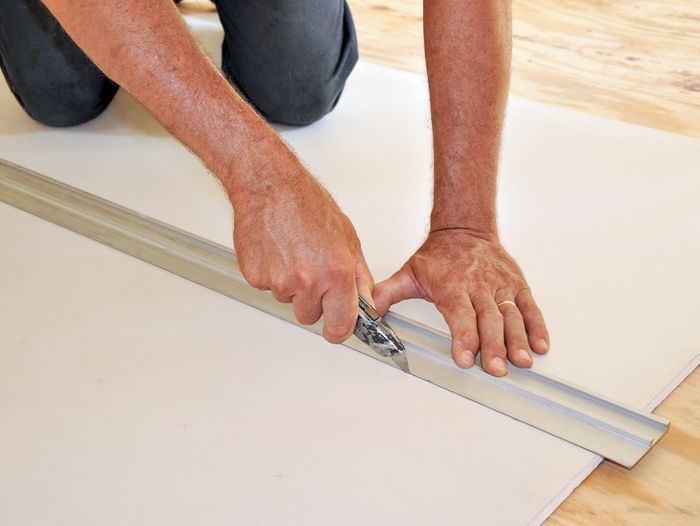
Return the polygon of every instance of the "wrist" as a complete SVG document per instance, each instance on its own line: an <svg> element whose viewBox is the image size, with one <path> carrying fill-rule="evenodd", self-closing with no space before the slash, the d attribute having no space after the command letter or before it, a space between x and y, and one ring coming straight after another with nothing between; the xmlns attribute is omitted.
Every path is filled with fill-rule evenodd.
<svg viewBox="0 0 700 526"><path fill-rule="evenodd" d="M433 204L430 221L431 231L440 229L459 228L481 233L485 236L498 237L496 215L496 197L497 189L496 182L497 164L485 162L471 162L461 156L452 157L449 162L441 160L443 156L436 156L434 174L435 178Z"/></svg>
<svg viewBox="0 0 700 526"><path fill-rule="evenodd" d="M299 164L293 153L271 127L270 128L265 121L247 126L238 133L236 139L228 145L223 159L215 173L222 183L233 206L269 197L282 192L297 171L292 164Z"/></svg>
<svg viewBox="0 0 700 526"><path fill-rule="evenodd" d="M465 227L458 226L454 227L431 228L428 234L429 237L448 236L467 236L473 238L478 238L485 241L495 243L500 243L498 232L486 231Z"/></svg>
<svg viewBox="0 0 700 526"><path fill-rule="evenodd" d="M489 208L483 208L461 204L448 209L435 206L431 214L430 227L430 233L442 231L460 230L469 232L479 237L497 240L499 236L498 235L495 207Z"/></svg>

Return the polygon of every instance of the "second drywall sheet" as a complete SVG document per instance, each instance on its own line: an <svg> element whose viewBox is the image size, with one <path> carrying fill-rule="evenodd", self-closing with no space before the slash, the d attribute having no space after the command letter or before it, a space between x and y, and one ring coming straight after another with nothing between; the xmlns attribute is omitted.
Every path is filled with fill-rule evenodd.
<svg viewBox="0 0 700 526"><path fill-rule="evenodd" d="M143 263L2 204L0 208L1 269L0 404L3 432L0 436L0 522L9 524L74 523L222 524L359 523L523 524L539 518L595 460L596 456L368 359ZM692 263L700 256L700 222L694 200L699 193L700 147L699 142L514 99L509 106L499 204L504 239L525 270L549 321L554 349L535 366L640 408L650 402L698 353L700 342L691 330L700 289ZM382 279L398 268L424 236L430 201L430 143L425 80L419 76L361 63L353 74L336 111L315 125L282 133L354 220L376 279ZM4 86L0 92L0 156L217 241L231 243L231 210L218 183L126 94L120 93L105 115L78 129L51 130L29 120ZM412 301L397 308L438 327L442 322L430 305ZM214 21L195 20L200 37L214 51L221 31Z"/></svg>

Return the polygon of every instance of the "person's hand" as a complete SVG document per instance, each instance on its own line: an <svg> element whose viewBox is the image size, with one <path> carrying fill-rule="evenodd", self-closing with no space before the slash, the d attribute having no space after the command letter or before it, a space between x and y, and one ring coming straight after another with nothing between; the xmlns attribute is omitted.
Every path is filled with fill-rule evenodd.
<svg viewBox="0 0 700 526"><path fill-rule="evenodd" d="M458 366L467 368L473 365L476 352L480 349L482 366L488 372L499 377L506 374L506 356L515 366L526 367L532 366L531 349L538 353L545 353L549 348L549 337L542 314L537 306L520 268L495 237L484 236L461 229L450 229L431 233L425 242L400 270L387 280L376 285L374 297L377 309L383 315L391 305L408 298L423 298L434 303L446 320L452 336L452 356Z"/></svg>
<svg viewBox="0 0 700 526"><path fill-rule="evenodd" d="M281 147L259 159L254 167L257 179L232 200L234 208L234 245L242 275L251 285L261 290L271 290L277 300L293 304L296 317L301 324L314 324L323 313L324 320L323 336L330 342L340 343L352 334L358 316L358 292L372 304L373 279L365 261L354 227L329 194L306 171L298 160L285 148Z"/></svg>

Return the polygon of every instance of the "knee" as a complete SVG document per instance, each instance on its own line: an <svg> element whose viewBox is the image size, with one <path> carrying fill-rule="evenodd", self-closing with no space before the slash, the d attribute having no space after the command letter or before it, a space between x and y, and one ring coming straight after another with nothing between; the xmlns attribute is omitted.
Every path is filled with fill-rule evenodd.
<svg viewBox="0 0 700 526"><path fill-rule="evenodd" d="M252 103L269 122L295 126L301 126L308 125L320 119L332 110L338 101L344 83L328 82L319 79L302 84L286 83L273 83L268 89L256 91L248 94Z"/></svg>
<svg viewBox="0 0 700 526"><path fill-rule="evenodd" d="M91 86L83 84L64 83L54 80L44 82L36 82L17 95L27 114L35 120L43 124L54 127L62 127L75 126L89 121L100 115L106 108L116 92L117 86L108 81L102 86Z"/></svg>
<svg viewBox="0 0 700 526"><path fill-rule="evenodd" d="M109 80L71 39L42 2L38 0L6 1L0 0L0 46L3 50L0 66L12 92L28 114L37 121L52 126L69 126L83 123L100 114L107 106L116 92L118 86Z"/></svg>
<svg viewBox="0 0 700 526"><path fill-rule="evenodd" d="M271 122L295 126L308 125L320 119L334 108L343 90L346 81L358 59L357 42L354 26L349 9L343 2L328 2L323 0L322 4L341 7L324 9L318 16L327 19L327 23L310 25L314 18L308 14L300 13L297 2L283 2L283 7L294 11L288 15L268 18L293 21L280 26L273 23L268 31L274 33L272 37L257 30L234 31L235 27L226 35L223 48L223 69L225 74L260 112ZM234 24L235 18L223 16L221 20L228 20L229 25ZM247 51L255 48L254 54Z"/></svg>
<svg viewBox="0 0 700 526"><path fill-rule="evenodd" d="M330 68L319 67L317 63L310 61L294 68L286 68L278 64L259 61L256 68L234 67L224 59L223 70L227 77L260 113L270 122L294 126L304 126L319 120L334 108L343 90L345 82L357 59L355 51L355 57L345 57L341 67L329 72Z"/></svg>
<svg viewBox="0 0 700 526"><path fill-rule="evenodd" d="M49 108L43 105L25 105L26 112L31 118L40 123L52 127L68 127L83 124L95 118L101 114L106 107L98 108L94 108L90 110L84 107L77 108L67 104L63 101L59 101L54 107Z"/></svg>

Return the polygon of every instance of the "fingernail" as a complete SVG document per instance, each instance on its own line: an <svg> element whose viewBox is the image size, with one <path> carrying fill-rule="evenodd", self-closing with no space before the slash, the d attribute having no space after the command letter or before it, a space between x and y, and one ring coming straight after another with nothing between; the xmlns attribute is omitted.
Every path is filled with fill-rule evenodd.
<svg viewBox="0 0 700 526"><path fill-rule="evenodd" d="M348 327L341 325L330 325L325 327L326 332L330 337L334 338L338 338L345 337L348 332Z"/></svg>
<svg viewBox="0 0 700 526"><path fill-rule="evenodd" d="M520 361L528 364L532 364L532 358L529 352L530 351L524 350L526 349L521 349L516 352L516 355Z"/></svg>
<svg viewBox="0 0 700 526"><path fill-rule="evenodd" d="M474 359L473 354L471 351L467 350L460 352L460 357L462 362L464 366L468 368L472 367L474 363Z"/></svg>
<svg viewBox="0 0 700 526"><path fill-rule="evenodd" d="M549 346L548 342L544 339L540 339L537 343L538 343L538 346L541 351L547 351L549 347Z"/></svg>
<svg viewBox="0 0 700 526"><path fill-rule="evenodd" d="M507 373L505 362L502 358L498 357L491 358L491 366L494 371L495 372L500 375L503 375Z"/></svg>

